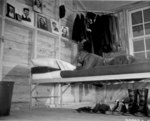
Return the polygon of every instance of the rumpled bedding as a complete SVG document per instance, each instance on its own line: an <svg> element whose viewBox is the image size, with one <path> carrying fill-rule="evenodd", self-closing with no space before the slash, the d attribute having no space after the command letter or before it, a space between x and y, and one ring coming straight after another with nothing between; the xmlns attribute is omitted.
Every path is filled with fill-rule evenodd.
<svg viewBox="0 0 150 121"><path fill-rule="evenodd" d="M122 74L139 73L150 72L150 60L146 59L145 60L143 59L135 58L134 56L128 55L120 55L118 56L117 56L106 62L104 66L98 66L96 67L83 70L66 71L63 71L60 73L62 78L77 77L96 76L103 75L107 75Z"/></svg>
<svg viewBox="0 0 150 121"><path fill-rule="evenodd" d="M61 68L56 68L44 66L38 66L31 68L31 72L33 77L37 78L36 79L40 77L41 78L46 78L44 77L50 78L57 77L57 75L60 79L60 77L64 78L77 77L96 76L103 75L123 74L134 73L150 72L150 60L146 60L138 59L132 56L128 55L121 55L113 58L105 63L105 65L101 66L99 66L92 68L81 70L73 70L71 65L71 69L69 71L70 65L68 66L61 66ZM67 67L66 71L65 68L63 69L61 69L62 67ZM38 76L38 77L34 77L36 76ZM64 64L66 65L66 63ZM59 65L61 65L60 63ZM44 75L45 74L47 75Z"/></svg>
<svg viewBox="0 0 150 121"><path fill-rule="evenodd" d="M129 64L134 63L140 59L136 59L134 56L128 55L120 55L118 56L117 56L113 58L109 61L108 62L106 65L116 65Z"/></svg>

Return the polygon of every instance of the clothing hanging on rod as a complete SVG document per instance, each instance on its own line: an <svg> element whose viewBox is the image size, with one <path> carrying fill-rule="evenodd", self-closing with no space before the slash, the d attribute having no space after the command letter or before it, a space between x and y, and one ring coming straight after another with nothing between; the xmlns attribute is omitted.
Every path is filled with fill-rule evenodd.
<svg viewBox="0 0 150 121"><path fill-rule="evenodd" d="M92 48L91 45L92 47L91 40L91 34L89 30L87 29L87 25L86 16L84 14L80 13L81 14L77 14L74 21L72 35L72 40L76 41L76 42L81 44L79 45L84 45L79 47L81 47L85 48L83 49L89 52L92 52ZM78 48L80 49L82 48Z"/></svg>
<svg viewBox="0 0 150 121"><path fill-rule="evenodd" d="M82 42L83 39L85 41L83 49L89 52L91 52L101 56L104 54L102 53L108 53L114 51L116 48L116 44L119 39L119 34L118 21L117 17L112 14L113 13L103 14L99 15L92 12L83 11L87 14L84 16L80 11L77 15L74 22L73 27L72 39L76 41L77 42ZM80 19L80 17L83 15L84 17L84 19Z"/></svg>
<svg viewBox="0 0 150 121"><path fill-rule="evenodd" d="M104 54L102 53L107 53L117 51L117 47L119 46L118 43L119 40L120 42L119 33L119 27L118 23L119 25L118 18L115 16L114 16L107 14L109 15L101 15L100 17L98 14L95 22L93 25L92 30L93 43L94 49L94 53L101 56Z"/></svg>
<svg viewBox="0 0 150 121"><path fill-rule="evenodd" d="M99 13L110 14L114 14L116 12L112 11L94 11L82 10L73 10L73 12L81 13L85 13L89 12L97 14Z"/></svg>

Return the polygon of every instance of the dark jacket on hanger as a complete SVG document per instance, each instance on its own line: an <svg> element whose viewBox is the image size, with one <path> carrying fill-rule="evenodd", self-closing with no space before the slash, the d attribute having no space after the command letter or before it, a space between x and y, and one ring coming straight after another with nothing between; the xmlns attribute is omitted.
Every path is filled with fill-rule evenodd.
<svg viewBox="0 0 150 121"><path fill-rule="evenodd" d="M86 30L85 19L83 14L79 15L80 14L77 14L75 20L74 21L72 35L72 40L77 41L75 42L80 42L84 39L87 39Z"/></svg>
<svg viewBox="0 0 150 121"><path fill-rule="evenodd" d="M83 46L83 50L85 50L90 53L94 52L93 51L92 46L93 45L92 42L92 37L91 32L87 31L87 27L86 23L87 25L86 19L83 14L77 14L76 18L75 18L73 26L72 39L73 40L77 42L80 42L85 39L87 41L85 42L84 42Z"/></svg>
<svg viewBox="0 0 150 121"><path fill-rule="evenodd" d="M96 15L96 20L91 26L87 25L87 18L85 18L83 14L77 14L75 19L74 22L73 26L72 39L77 42L81 42L83 39L88 40L84 43L83 48L83 49L91 53L94 53L101 56L104 54L102 53L108 53L114 51L118 45L117 45L119 41L119 32L118 19L116 16L112 15ZM91 31L87 31L88 27L90 27Z"/></svg>
<svg viewBox="0 0 150 121"><path fill-rule="evenodd" d="M118 24L118 19L111 15L104 15L100 16L98 14L95 22L92 28L92 34L94 50L94 53L100 55L101 57L103 53L108 53L113 51L116 41L118 41L119 35L118 25L117 22Z"/></svg>

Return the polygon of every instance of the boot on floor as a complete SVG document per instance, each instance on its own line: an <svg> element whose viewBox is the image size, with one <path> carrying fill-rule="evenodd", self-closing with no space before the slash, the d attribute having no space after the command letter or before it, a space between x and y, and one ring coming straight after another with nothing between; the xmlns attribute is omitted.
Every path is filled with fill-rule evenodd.
<svg viewBox="0 0 150 121"><path fill-rule="evenodd" d="M148 116L149 111L147 102L148 98L148 91L150 91L146 88L141 88L143 89L138 89L139 102L138 100L139 104L138 114L140 114L146 116Z"/></svg>
<svg viewBox="0 0 150 121"><path fill-rule="evenodd" d="M128 107L128 111L129 113L134 115L134 114L138 112L138 107L137 98L138 90L136 89L128 89L129 100Z"/></svg>

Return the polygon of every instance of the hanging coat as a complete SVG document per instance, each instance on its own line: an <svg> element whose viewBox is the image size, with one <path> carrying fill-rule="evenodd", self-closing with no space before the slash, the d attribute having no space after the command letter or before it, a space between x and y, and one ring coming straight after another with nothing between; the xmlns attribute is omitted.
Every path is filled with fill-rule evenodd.
<svg viewBox="0 0 150 121"><path fill-rule="evenodd" d="M85 18L83 14L79 15L80 14L77 14L75 20L74 21L72 35L72 40L77 41L75 42L80 42L84 39L87 39L86 31Z"/></svg>

